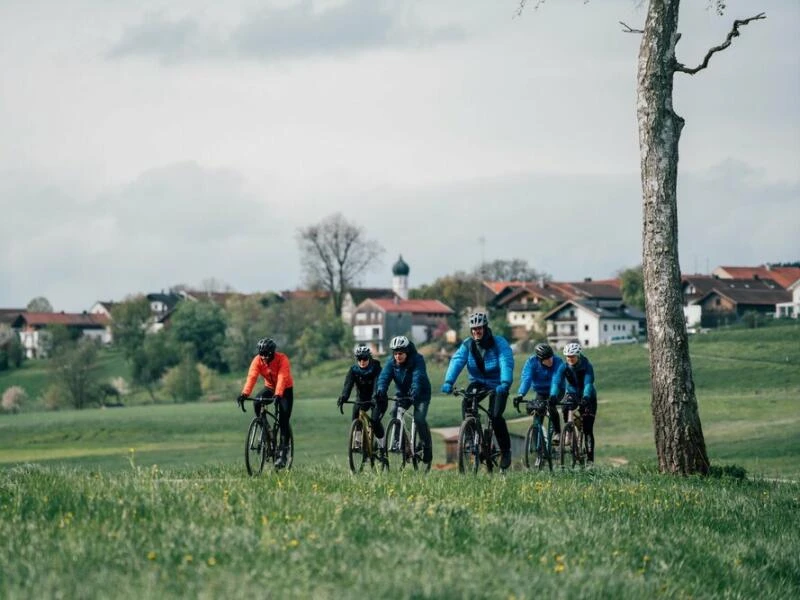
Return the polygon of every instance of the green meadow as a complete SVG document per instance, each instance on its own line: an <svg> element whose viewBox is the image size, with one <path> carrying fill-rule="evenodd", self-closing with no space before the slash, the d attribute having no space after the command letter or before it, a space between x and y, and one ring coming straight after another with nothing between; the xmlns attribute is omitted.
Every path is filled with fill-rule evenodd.
<svg viewBox="0 0 800 600"><path fill-rule="evenodd" d="M720 331L691 338L691 350L700 414L713 473L710 477L676 477L657 474L649 402L648 353L640 344L589 350L598 377L597 466L591 471L526 473L518 461L507 475L463 476L447 467L442 438L434 436L436 469L427 475L409 471L350 475L345 452L348 420L335 407L346 362L329 363L297 376L293 422L296 451L293 470L248 478L243 463L244 436L250 417L234 405L242 373L220 377L216 393L192 404L148 403L141 393L126 400L127 407L54 412L32 411L0 417L0 598L224 598L250 594L260 597L349 598L378 595L388 598L640 598L647 595L668 598L786 598L800 595L800 326L788 324L760 329ZM0 375L0 391L11 385L44 390L45 368L29 361L23 369ZM432 427L456 427L461 413L456 398L434 394L429 415ZM124 375L124 367L110 352L103 367L110 376ZM529 423L508 407L512 432L523 434ZM441 384L444 365L429 364L435 390Z"/></svg>

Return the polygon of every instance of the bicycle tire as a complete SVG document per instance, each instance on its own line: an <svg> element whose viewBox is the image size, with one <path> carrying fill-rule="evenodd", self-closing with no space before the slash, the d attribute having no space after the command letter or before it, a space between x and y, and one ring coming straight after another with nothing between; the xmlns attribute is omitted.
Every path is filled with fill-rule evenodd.
<svg viewBox="0 0 800 600"><path fill-rule="evenodd" d="M475 419L470 417L466 419L462 423L459 431L458 446L458 467L460 473L464 473L470 470L476 474L480 465L480 459L482 444L482 434Z"/></svg>
<svg viewBox="0 0 800 600"><path fill-rule="evenodd" d="M267 455L268 435L261 419L255 416L251 422L246 436L245 449L245 463L247 471L250 476L260 475L263 470Z"/></svg>
<svg viewBox="0 0 800 600"><path fill-rule="evenodd" d="M425 472L429 471L431 467L431 463L426 463L423 461L424 451L423 443L419 435L419 431L415 426L413 431L412 454L412 461L414 469L418 470L420 465L422 465Z"/></svg>
<svg viewBox="0 0 800 600"><path fill-rule="evenodd" d="M387 426L385 439L386 455L390 465L390 469L393 467L398 470L402 470L406 465L410 457L410 450L408 443L407 435L403 429L400 419L391 419Z"/></svg>
<svg viewBox="0 0 800 600"><path fill-rule="evenodd" d="M524 462L526 468L530 470L535 470L537 466L536 462L539 455L537 446L538 428L532 423L527 430L525 441Z"/></svg>
<svg viewBox="0 0 800 600"><path fill-rule="evenodd" d="M559 457L559 462L562 469L566 467L566 463L568 456L571 463L569 466L574 468L575 455L573 449L573 445L575 441L575 431L572 423L566 423L562 430ZM566 443L567 438L569 438L569 444Z"/></svg>
<svg viewBox="0 0 800 600"><path fill-rule="evenodd" d="M349 435L348 459L350 468L353 473L362 471L368 455L364 439L366 432L363 431L363 424L359 419L355 419L351 425Z"/></svg>
<svg viewBox="0 0 800 600"><path fill-rule="evenodd" d="M585 459L586 455L584 447L585 441L585 437L582 430L577 430L577 428L574 436L575 440L573 447L573 451L574 459L573 463L583 467L585 466Z"/></svg>

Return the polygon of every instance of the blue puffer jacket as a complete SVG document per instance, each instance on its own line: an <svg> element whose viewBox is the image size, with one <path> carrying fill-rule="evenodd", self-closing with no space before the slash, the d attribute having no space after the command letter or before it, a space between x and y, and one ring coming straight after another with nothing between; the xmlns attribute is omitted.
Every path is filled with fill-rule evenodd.
<svg viewBox="0 0 800 600"><path fill-rule="evenodd" d="M474 342L471 338L464 341L452 357L444 380L446 384L453 385L466 364L470 382L477 382L489 388L496 388L502 384L509 390L513 381L514 359L512 351L507 341L501 336L493 336L487 327L487 333L492 336L493 342L484 350L483 357L484 367L483 371L479 368L475 355L476 350L471 349Z"/></svg>
<svg viewBox="0 0 800 600"><path fill-rule="evenodd" d="M554 375L551 386L551 395L556 396L560 386L566 386L566 394L572 394L579 398L586 398L590 400L596 400L596 392L594 384L595 379L592 365L586 357L581 355L575 366L571 368L565 361L559 368Z"/></svg>
<svg viewBox="0 0 800 600"><path fill-rule="evenodd" d="M427 373L424 357L418 353L412 342L409 348L406 361L403 365L398 365L394 359L390 358L383 367L376 386L376 395L387 395L389 384L394 382L396 391L400 395L413 397L415 401L429 402L431 398L431 385Z"/></svg>
<svg viewBox="0 0 800 600"><path fill-rule="evenodd" d="M564 362L559 356L554 356L552 366L547 368L534 354L526 362L522 370L518 395L524 396L532 387L536 394L550 395L552 381L555 374ZM560 391L564 391L562 385ZM556 397L561 396L558 393Z"/></svg>

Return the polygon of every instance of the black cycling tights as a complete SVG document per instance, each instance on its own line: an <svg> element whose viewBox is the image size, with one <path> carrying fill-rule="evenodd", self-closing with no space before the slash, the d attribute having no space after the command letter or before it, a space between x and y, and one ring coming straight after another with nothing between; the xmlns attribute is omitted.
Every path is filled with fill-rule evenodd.
<svg viewBox="0 0 800 600"><path fill-rule="evenodd" d="M281 436L280 445L285 445L289 434L289 423L293 406L293 387L285 388L280 404L279 418L278 422ZM265 388L256 396L261 399L272 398L275 392L269 388ZM256 414L261 406L256 403L255 408Z"/></svg>

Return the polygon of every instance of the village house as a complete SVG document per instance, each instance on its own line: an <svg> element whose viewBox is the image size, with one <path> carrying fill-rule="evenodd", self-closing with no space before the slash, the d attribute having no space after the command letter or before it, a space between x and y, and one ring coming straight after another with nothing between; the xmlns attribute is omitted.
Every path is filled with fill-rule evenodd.
<svg viewBox="0 0 800 600"><path fill-rule="evenodd" d="M776 305L776 309L775 318L800 318L800 279L797 280L786 289L792 294L792 299L787 302L781 302Z"/></svg>
<svg viewBox="0 0 800 600"><path fill-rule="evenodd" d="M393 299L367 299L356 308L353 319L353 332L356 343L369 345L378 354L384 354L392 337L399 335L407 335L416 344L427 343L433 339L435 333L439 332L444 333L448 328L447 319L455 313L450 307L438 300L404 300L397 298Z"/></svg>
<svg viewBox="0 0 800 600"><path fill-rule="evenodd" d="M22 312L18 315L11 325L19 334L20 340L27 358L44 358L47 354L47 345L44 333L48 327L59 325L76 332L85 337L96 340L101 343L106 344L111 343L110 321L105 315L84 313L63 313Z"/></svg>
<svg viewBox="0 0 800 600"><path fill-rule="evenodd" d="M630 343L638 342L644 317L642 312L625 305L619 300L567 300L543 316L548 341L554 348L561 349L568 343L577 340L585 347Z"/></svg>

